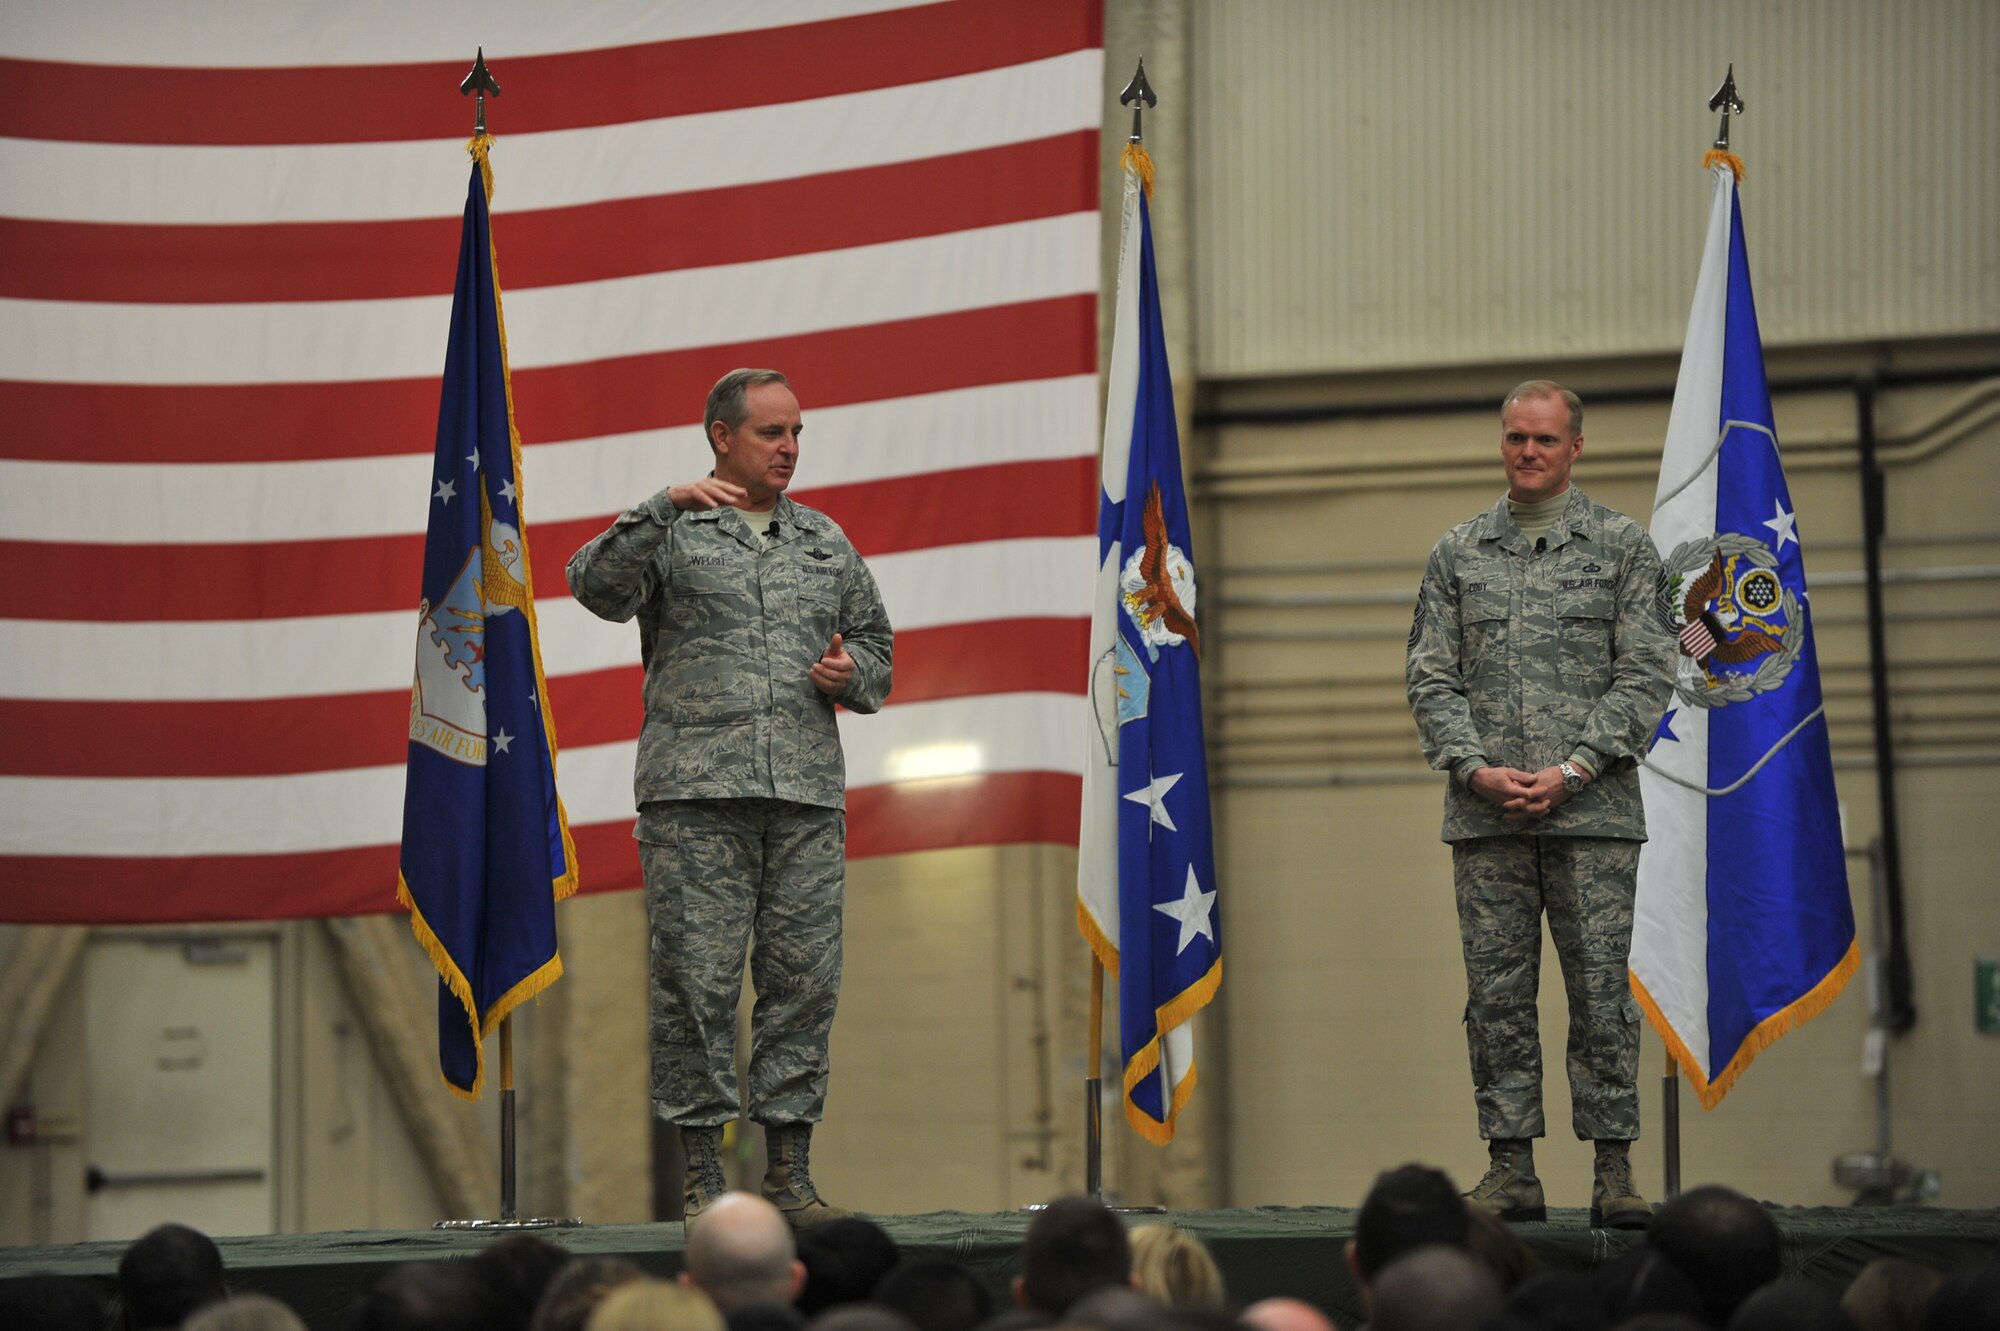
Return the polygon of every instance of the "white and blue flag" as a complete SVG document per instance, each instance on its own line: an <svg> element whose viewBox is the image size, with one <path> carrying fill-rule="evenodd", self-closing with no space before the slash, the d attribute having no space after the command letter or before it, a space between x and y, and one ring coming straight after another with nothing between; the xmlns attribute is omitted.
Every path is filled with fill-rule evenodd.
<svg viewBox="0 0 2000 1331"><path fill-rule="evenodd" d="M1100 565L1093 604L1089 726L1086 740L1079 850L1078 925L1097 956L1118 981L1124 1110L1135 1131L1158 1145L1173 1140L1176 1115L1196 1085L1191 1019L1220 986L1221 950L1201 707L1195 573L1147 205L1152 163L1136 144L1126 149L1118 297L1108 389L1099 516Z"/></svg>
<svg viewBox="0 0 2000 1331"><path fill-rule="evenodd" d="M1758 1051L1828 1006L1854 971L1858 955L1798 521L1782 467L1751 288L1734 160L1716 153L1712 212L1668 429L1651 530L1666 567L1665 609L1679 628L1677 685L1641 773L1650 839L1641 851L1631 964L1633 991L1706 1108L1717 1104Z"/></svg>

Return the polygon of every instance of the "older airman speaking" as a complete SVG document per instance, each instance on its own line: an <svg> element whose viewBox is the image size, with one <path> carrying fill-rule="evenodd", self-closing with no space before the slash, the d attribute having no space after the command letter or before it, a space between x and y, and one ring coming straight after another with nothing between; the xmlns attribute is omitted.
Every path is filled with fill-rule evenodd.
<svg viewBox="0 0 2000 1331"><path fill-rule="evenodd" d="M762 1191L797 1226L847 1214L822 1200L809 1174L809 1145L827 1093L829 1036L841 977L846 775L834 705L864 714L879 710L891 689L892 631L877 585L858 552L832 519L785 496L800 455L801 408L783 374L746 368L726 374L709 393L703 427L715 461L711 474L663 489L625 513L570 560L566 575L578 602L603 619L641 622L645 715L636 764L637 825L651 930L652 1095L656 1117L678 1125L688 1162L684 1202L690 1218L712 1205L729 1187L721 1163L722 1129L742 1112L736 1070L736 1013L749 937L755 1000L748 1079L750 1117L765 1128L768 1164Z"/></svg>

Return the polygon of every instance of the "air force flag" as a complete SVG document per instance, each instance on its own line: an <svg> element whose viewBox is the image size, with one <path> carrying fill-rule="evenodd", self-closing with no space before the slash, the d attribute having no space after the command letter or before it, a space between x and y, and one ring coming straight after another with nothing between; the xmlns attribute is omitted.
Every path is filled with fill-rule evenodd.
<svg viewBox="0 0 2000 1331"><path fill-rule="evenodd" d="M1782 468L1751 289L1734 162L1717 154L1713 207L1668 429L1652 527L1668 579L1665 610L1677 624L1680 646L1675 692L1641 773L1650 839L1641 851L1631 967L1634 992L1706 1108L1717 1104L1758 1051L1828 1006L1854 970L1858 955L1797 519Z"/></svg>
<svg viewBox="0 0 2000 1331"><path fill-rule="evenodd" d="M465 212L430 491L410 724L398 898L411 912L413 929L439 971L440 1061L443 1078L457 1094L476 1098L483 1084L482 1040L510 1010L560 977L553 903L577 887L575 854L554 779L555 738L540 657L525 525L520 513L520 450L514 430L488 210L485 144L481 138Z"/></svg>
<svg viewBox="0 0 2000 1331"><path fill-rule="evenodd" d="M1219 988L1221 956L1199 683L1200 633L1195 619L1196 585L1146 198L1152 164L1136 144L1126 150L1121 258L1102 465L1099 528L1100 557L1091 634L1091 723L1087 732L1079 854L1079 927L1097 956L1118 981L1125 1114L1137 1132L1159 1145L1173 1140L1176 1114L1196 1085L1191 1019Z"/></svg>

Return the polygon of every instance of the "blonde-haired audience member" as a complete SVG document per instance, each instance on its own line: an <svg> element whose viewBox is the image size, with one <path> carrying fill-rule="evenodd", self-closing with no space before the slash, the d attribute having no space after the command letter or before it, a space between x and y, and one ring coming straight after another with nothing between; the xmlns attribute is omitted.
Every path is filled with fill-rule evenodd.
<svg viewBox="0 0 2000 1331"><path fill-rule="evenodd" d="M307 1331L303 1322L291 1308L278 1300L259 1293L247 1292L232 1295L223 1300L206 1305L190 1316L183 1326L183 1331Z"/></svg>
<svg viewBox="0 0 2000 1331"><path fill-rule="evenodd" d="M590 1315L585 1325L586 1331L725 1331L725 1321L711 1300L700 1291L674 1283L648 1279L623 1285L609 1293Z"/></svg>
<svg viewBox="0 0 2000 1331"><path fill-rule="evenodd" d="M1226 1293L1220 1269L1199 1238L1167 1223L1136 1227L1131 1233L1133 1281L1141 1292L1173 1308L1221 1309L1226 1303Z"/></svg>
<svg viewBox="0 0 2000 1331"><path fill-rule="evenodd" d="M1923 1331L1927 1304L1944 1278L1940 1272L1905 1259L1892 1257L1873 1260L1856 1275L1840 1301L1841 1305L1860 1331Z"/></svg>

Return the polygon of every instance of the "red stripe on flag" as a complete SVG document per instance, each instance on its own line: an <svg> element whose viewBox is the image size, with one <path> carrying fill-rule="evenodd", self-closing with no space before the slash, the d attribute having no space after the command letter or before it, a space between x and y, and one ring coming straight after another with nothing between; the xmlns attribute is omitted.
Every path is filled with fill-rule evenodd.
<svg viewBox="0 0 2000 1331"><path fill-rule="evenodd" d="M1080 820L1081 778L1069 773L1019 772L861 788L848 792L849 825L848 856L852 859L962 846L1034 843L1076 844Z"/></svg>
<svg viewBox="0 0 2000 1331"><path fill-rule="evenodd" d="M489 123L503 135L597 126L835 96L996 69L1102 45L1098 0L958 0L948 3L772 28L571 53L514 56L497 50L491 65L507 92L488 106ZM470 121L468 102L457 90L467 62L273 68L194 68L98 65L0 58L0 136L89 142L202 145L317 144L464 138Z"/></svg>
<svg viewBox="0 0 2000 1331"><path fill-rule="evenodd" d="M714 190L493 215L506 290L529 289L814 253L1097 210L1097 132L1078 133L939 158ZM135 303L217 303L385 299L449 294L460 235L459 216L373 222L152 226L0 218L0 297Z"/></svg>
<svg viewBox="0 0 2000 1331"><path fill-rule="evenodd" d="M0 775L94 778L248 777L391 766L406 761L409 692L399 690L299 698L157 701L0 699ZM1049 618L1009 622L1003 629L989 624L955 625L896 634L895 688L889 705L1014 692L1080 693L1085 675L1087 620ZM641 726L641 668L637 665L551 678L548 685L561 749L635 740Z"/></svg>
<svg viewBox="0 0 2000 1331"><path fill-rule="evenodd" d="M786 371L810 410L956 389L1091 373L1096 369L1095 296L1077 295L745 343L646 354L513 372L514 399L524 442L553 442L624 433L690 421L716 379L742 364L774 365ZM0 381L0 459L78 462L204 463L289 461L425 453L434 449L439 387L435 378L299 384L137 385Z"/></svg>
<svg viewBox="0 0 2000 1331"><path fill-rule="evenodd" d="M316 541L145 546L0 541L0 619L71 620L84 607L97 622L228 621L414 609L422 563L424 536L406 535ZM1091 504L1097 461L1088 456L1003 464L801 491L797 498L834 516L864 556L978 542L1090 534L1095 528ZM567 595L562 571L573 552L606 529L616 514L534 526L530 529L530 554L542 599ZM981 503L963 503L967 494L982 495Z"/></svg>
<svg viewBox="0 0 2000 1331"><path fill-rule="evenodd" d="M383 913L398 909L394 897L398 847L386 845L314 853L133 859L43 856L0 856L0 880L9 883L0 918L13 923L135 923L298 918ZM849 792L849 859L972 845L1039 843L1075 844L1079 819L1081 780L1070 773L1026 772L858 789ZM583 892L636 889L641 884L629 820L572 827Z"/></svg>

